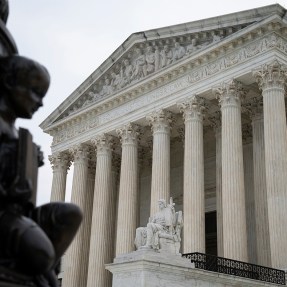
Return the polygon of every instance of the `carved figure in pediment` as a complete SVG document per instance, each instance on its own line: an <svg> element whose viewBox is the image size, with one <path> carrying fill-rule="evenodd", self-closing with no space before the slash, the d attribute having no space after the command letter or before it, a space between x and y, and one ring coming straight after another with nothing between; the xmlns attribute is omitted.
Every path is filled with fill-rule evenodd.
<svg viewBox="0 0 287 287"><path fill-rule="evenodd" d="M76 105L74 106L69 110L68 115L75 114L73 113L77 112L78 108Z"/></svg>
<svg viewBox="0 0 287 287"><path fill-rule="evenodd" d="M182 46L177 42L175 42L175 46L173 52L173 57L172 62L174 62L184 57L186 52L184 47Z"/></svg>
<svg viewBox="0 0 287 287"><path fill-rule="evenodd" d="M112 72L111 75L112 79L111 81L112 91L117 90L123 87L124 83L122 76L119 74L114 73L116 72Z"/></svg>
<svg viewBox="0 0 287 287"><path fill-rule="evenodd" d="M110 82L109 78L106 77L105 80L104 84L100 93L101 96L107 96L112 94L113 92L113 88Z"/></svg>
<svg viewBox="0 0 287 287"><path fill-rule="evenodd" d="M167 46L169 45L165 45L161 51L160 54L160 67L162 68L167 66L172 63L173 55L172 50Z"/></svg>
<svg viewBox="0 0 287 287"><path fill-rule="evenodd" d="M215 43L220 41L221 39L222 38L218 35L214 34L213 37L212 43Z"/></svg>
<svg viewBox="0 0 287 287"><path fill-rule="evenodd" d="M144 74L145 76L150 74L154 72L155 70L155 55L151 46L150 45L147 49L145 56L145 60L146 62L144 66Z"/></svg>
<svg viewBox="0 0 287 287"><path fill-rule="evenodd" d="M137 228L136 232L135 245L137 249L153 249L157 251L164 251L175 254L179 254L180 245L181 239L181 230L183 225L182 212L175 212L174 205L171 197L170 204L166 204L166 202L163 198L158 201L159 211L152 217L146 227Z"/></svg>
<svg viewBox="0 0 287 287"><path fill-rule="evenodd" d="M95 93L91 91L88 94L88 96L86 100L85 101L84 100L83 107L87 106L91 104L100 98L100 95L97 93Z"/></svg>
<svg viewBox="0 0 287 287"><path fill-rule="evenodd" d="M157 46L155 46L155 53L154 51L155 62L154 67L155 65L155 71L159 70L160 66L160 54L159 47Z"/></svg>
<svg viewBox="0 0 287 287"><path fill-rule="evenodd" d="M191 45L190 43L186 48L186 53L189 54L193 53L195 51L199 48L200 48L197 44L197 42L195 38L194 37L191 41Z"/></svg>
<svg viewBox="0 0 287 287"><path fill-rule="evenodd" d="M123 82L123 86L124 86L130 83L132 79L133 73L133 67L129 60L128 59L124 59L123 63L123 67L122 67L121 71Z"/></svg>
<svg viewBox="0 0 287 287"><path fill-rule="evenodd" d="M142 52L140 48L136 48L135 53L136 53L136 57L134 63L134 69L132 77L133 80L138 80L145 76L146 76L146 68L145 70L146 62L145 56Z"/></svg>

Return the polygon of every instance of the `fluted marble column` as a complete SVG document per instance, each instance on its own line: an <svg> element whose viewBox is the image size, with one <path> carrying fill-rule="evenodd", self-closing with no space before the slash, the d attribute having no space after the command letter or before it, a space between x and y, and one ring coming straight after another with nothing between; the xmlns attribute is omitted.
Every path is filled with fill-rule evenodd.
<svg viewBox="0 0 287 287"><path fill-rule="evenodd" d="M79 206L84 212L83 221L70 247L69 248L65 257L65 267L62 285L64 287L86 287L89 246L89 238L86 237L87 231L90 227L88 224L88 214L86 211L89 205L89 197L87 193L88 173L88 168L90 156L89 147L85 145L79 145L70 150L72 151L74 158L74 173L72 187L72 192L71 201Z"/></svg>
<svg viewBox="0 0 287 287"><path fill-rule="evenodd" d="M222 203L222 144L221 121L221 116L220 112L216 112L216 114L211 117L210 118L211 126L213 127L215 135L216 145L216 206L217 226L217 255L221 257L223 257L223 232Z"/></svg>
<svg viewBox="0 0 287 287"><path fill-rule="evenodd" d="M51 196L50 201L60 201L64 202L65 200L66 183L67 173L69 168L71 164L71 157L69 153L70 152L60 152L49 156L49 160L52 166L53 172L53 178L51 192Z"/></svg>
<svg viewBox="0 0 287 287"><path fill-rule="evenodd" d="M271 266L270 257L270 239L268 219L267 193L266 188L265 154L264 141L264 133L263 110L263 99L260 97L254 99L251 105L250 113L252 121L253 145L253 159L254 181L255 220L256 232L257 264L265 266Z"/></svg>
<svg viewBox="0 0 287 287"><path fill-rule="evenodd" d="M256 234L255 215L255 208L254 185L253 159L252 129L250 125L252 124L248 123L243 126L242 130L243 136L243 149L244 171L245 193L246 216L247 228L247 236L248 258L250 263L256 264L257 262Z"/></svg>
<svg viewBox="0 0 287 287"><path fill-rule="evenodd" d="M227 84L224 84L220 87L214 90L218 98L221 106L222 118L222 196L223 218L223 249L224 257L242 261L248 261L247 254L246 216L245 211L245 200L244 183L243 160L242 136L241 125L241 99L243 92L240 84L234 80Z"/></svg>
<svg viewBox="0 0 287 287"><path fill-rule="evenodd" d="M115 212L113 188L112 183L112 137L108 135L102 135L91 141L97 147L97 161L94 192L93 209L90 243L89 260L88 275L87 286L91 287L95 286L110 287L112 278L111 274L105 269L104 265L107 263L111 263L113 259L114 229L114 216Z"/></svg>
<svg viewBox="0 0 287 287"><path fill-rule="evenodd" d="M113 247L113 257L117 256L116 255L116 244L117 224L118 205L119 191L119 185L121 161L121 156L115 152L113 153L112 166L112 187L114 199L113 197L114 205L113 204L114 209L114 219L113 229L114 227L113 234L114 238Z"/></svg>
<svg viewBox="0 0 287 287"><path fill-rule="evenodd" d="M287 259L286 255L287 251L287 195L286 191L287 183L287 137L286 124L285 103L284 99L287 71L287 67L282 65L277 60L267 65L263 66L253 73L256 78L263 95L264 125L265 161L268 211L271 257L271 266L277 268L287 268Z"/></svg>
<svg viewBox="0 0 287 287"><path fill-rule="evenodd" d="M135 232L137 225L137 210L138 190L137 192L138 184L138 127L133 124L128 124L117 130L117 131L122 143L122 159L121 163L120 186L118 204L117 231L116 256L134 251L134 242Z"/></svg>
<svg viewBox="0 0 287 287"><path fill-rule="evenodd" d="M140 178L143 166L145 153L144 150L144 148L139 146L138 149L138 189L137 187L138 192L137 199L138 197L137 204L137 226L140 226L140 219L141 195L141 185Z"/></svg>
<svg viewBox="0 0 287 287"><path fill-rule="evenodd" d="M205 213L204 180L204 166L203 143L203 120L204 100L196 95L179 104L180 109L183 114L185 125L184 163L184 181L183 200L184 224L184 243L183 250L184 253L197 252L205 253Z"/></svg>
<svg viewBox="0 0 287 287"><path fill-rule="evenodd" d="M153 136L153 144L152 167L152 172L151 195L151 202L150 215L153 216L158 210L158 199L164 199L169 203L170 191L170 137L172 118L172 114L168 111L161 110L151 114L147 116L147 120L149 121L152 128Z"/></svg>

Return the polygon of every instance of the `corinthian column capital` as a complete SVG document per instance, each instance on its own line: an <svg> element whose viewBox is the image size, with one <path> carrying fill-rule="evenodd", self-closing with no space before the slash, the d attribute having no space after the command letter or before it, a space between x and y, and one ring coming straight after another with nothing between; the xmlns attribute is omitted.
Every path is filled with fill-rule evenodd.
<svg viewBox="0 0 287 287"><path fill-rule="evenodd" d="M284 89L285 87L287 75L287 66L280 63L279 62L278 60L274 60L274 61L268 64L265 64L261 66L257 69L253 71L253 75L255 78L257 82L260 89L263 90L270 88L277 88Z"/></svg>
<svg viewBox="0 0 287 287"><path fill-rule="evenodd" d="M128 144L132 144L137 145L139 138L140 134L142 133L141 128L140 126L132 123L129 123L116 130L117 133L123 145Z"/></svg>
<svg viewBox="0 0 287 287"><path fill-rule="evenodd" d="M183 114L184 122L193 120L202 121L204 116L204 111L206 110L207 106L205 99L196 95L191 96L193 97L188 98L183 102L178 104L179 109Z"/></svg>
<svg viewBox="0 0 287 287"><path fill-rule="evenodd" d="M71 156L69 152L65 151L63 152L58 152L54 154L48 156L48 158L52 167L53 171L57 171L60 170L65 171L69 170L69 169L71 165Z"/></svg>
<svg viewBox="0 0 287 287"><path fill-rule="evenodd" d="M70 152L74 160L75 165L76 164L79 163L84 164L88 164L88 160L90 159L90 146L89 146L85 144L78 144L80 145L76 145L68 150L70 151Z"/></svg>
<svg viewBox="0 0 287 287"><path fill-rule="evenodd" d="M98 136L97 136L90 141L93 146L97 149L97 155L99 155L101 153L105 153L112 150L114 143L114 137L111 135L106 134L102 134Z"/></svg>
<svg viewBox="0 0 287 287"><path fill-rule="evenodd" d="M219 105L223 108L227 107L228 106L240 107L241 105L241 99L246 95L246 91L244 89L242 85L239 81L233 79L229 82L223 83L218 87L213 89L213 92L218 100L219 100Z"/></svg>
<svg viewBox="0 0 287 287"><path fill-rule="evenodd" d="M165 133L169 134L172 126L175 120L174 117L170 111L165 110L161 109L162 110L152 112L152 113L147 116L146 118L151 126L153 133Z"/></svg>

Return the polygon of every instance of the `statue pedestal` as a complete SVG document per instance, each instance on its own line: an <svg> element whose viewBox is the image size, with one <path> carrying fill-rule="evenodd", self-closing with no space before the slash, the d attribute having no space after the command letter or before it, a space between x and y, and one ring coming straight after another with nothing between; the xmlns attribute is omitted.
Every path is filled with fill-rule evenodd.
<svg viewBox="0 0 287 287"><path fill-rule="evenodd" d="M193 265L188 259L182 258L180 256L162 252L158 253L153 250L143 249L131 253L122 255L114 259L114 263L106 265L106 269L110 271L113 275L113 287L157 287L161 286L170 287L190 287L194 286L209 287L213 286L220 287L234 286L239 287L247 287L280 286L275 284L237 277L198 269L195 269Z"/></svg>

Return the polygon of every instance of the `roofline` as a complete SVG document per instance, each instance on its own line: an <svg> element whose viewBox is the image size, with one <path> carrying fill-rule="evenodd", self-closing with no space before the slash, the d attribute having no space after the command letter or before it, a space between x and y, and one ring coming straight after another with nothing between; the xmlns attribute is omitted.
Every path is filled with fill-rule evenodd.
<svg viewBox="0 0 287 287"><path fill-rule="evenodd" d="M144 31L131 34L105 61L75 89L39 126L44 130L51 124L51 119L55 119L61 115L61 113L65 111L68 105L74 103L83 92L90 88L90 86L118 60L124 53L136 43L154 40L166 37L173 37L180 36L187 33L189 31L193 33L201 32L225 27L231 25L238 25L246 23L250 21L258 21L275 14L279 15L282 19L286 14L286 9L277 3L270 5L232 13L194 21Z"/></svg>

